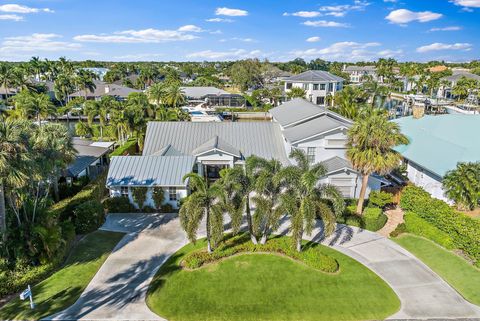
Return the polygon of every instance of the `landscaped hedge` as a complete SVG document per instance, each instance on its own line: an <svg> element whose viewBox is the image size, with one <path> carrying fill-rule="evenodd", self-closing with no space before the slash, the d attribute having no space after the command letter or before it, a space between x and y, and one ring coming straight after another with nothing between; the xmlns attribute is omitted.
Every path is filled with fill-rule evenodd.
<svg viewBox="0 0 480 321"><path fill-rule="evenodd" d="M104 218L105 218L103 206L98 200L90 200L81 204L74 209L74 215L75 225L76 231L80 234L85 234L91 232L95 230L104 223Z"/></svg>
<svg viewBox="0 0 480 321"><path fill-rule="evenodd" d="M405 211L416 213L417 215L448 235L453 241L455 247L460 249L472 259L478 265L480 265L480 221L471 218L456 211L446 203L440 200L432 198L428 193L421 188L413 186L407 186L403 191L400 203L401 208Z"/></svg>
<svg viewBox="0 0 480 321"><path fill-rule="evenodd" d="M103 203L103 205L105 209L108 213L132 213L137 211L137 210L130 202L128 198L129 197L110 197L106 199L105 199Z"/></svg>
<svg viewBox="0 0 480 321"><path fill-rule="evenodd" d="M358 227L368 230L372 231L376 231L380 229L384 226L388 219L381 208L373 207L366 207L363 212L363 216L360 216L355 213L356 209L356 205L351 205L347 206L344 212L341 216L337 217L337 223Z"/></svg>
<svg viewBox="0 0 480 321"><path fill-rule="evenodd" d="M420 217L416 213L412 212L407 212L404 216L405 226L406 232L414 234L427 238L444 247L448 249L454 249L454 243L451 237L447 234Z"/></svg>
<svg viewBox="0 0 480 321"><path fill-rule="evenodd" d="M223 243L211 253L201 250L190 253L183 259L182 265L187 268L192 269L198 268L206 264L215 262L221 259L229 257L236 254L242 253L269 252L285 255L296 260L300 261L309 266L324 272L331 273L338 271L339 267L338 262L333 258L322 253L317 245L309 246L305 246L301 252L296 251L292 246L292 242L290 238L286 237L277 237L270 239L263 245L254 245L246 233L227 240Z"/></svg>
<svg viewBox="0 0 480 321"><path fill-rule="evenodd" d="M112 152L109 156L111 157L116 156L131 155L135 155L137 151L137 140L132 138L133 139L130 139L122 145L120 146Z"/></svg>

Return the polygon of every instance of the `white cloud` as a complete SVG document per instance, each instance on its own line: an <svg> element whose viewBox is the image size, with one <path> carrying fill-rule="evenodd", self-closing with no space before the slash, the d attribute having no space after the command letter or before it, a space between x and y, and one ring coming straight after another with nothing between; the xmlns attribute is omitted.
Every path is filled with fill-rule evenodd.
<svg viewBox="0 0 480 321"><path fill-rule="evenodd" d="M220 22L227 23L234 22L234 20L227 18L209 18L211 19L207 19L204 21L211 22Z"/></svg>
<svg viewBox="0 0 480 321"><path fill-rule="evenodd" d="M154 60L158 58L164 57L164 54L160 53L145 53L141 54L129 54L116 56L112 57L115 59L127 61L149 61Z"/></svg>
<svg viewBox="0 0 480 321"><path fill-rule="evenodd" d="M312 36L314 37L310 37L305 40L308 42L317 42L321 40L321 38L317 36Z"/></svg>
<svg viewBox="0 0 480 321"><path fill-rule="evenodd" d="M185 32L202 32L205 31L201 28L197 26L193 25L185 25L179 28L178 27L178 31Z"/></svg>
<svg viewBox="0 0 480 321"><path fill-rule="evenodd" d="M5 5L0 5L0 12L17 13L21 13L26 14L30 13L47 12L51 13L54 11L48 8L34 8L26 6L15 4L3 4Z"/></svg>
<svg viewBox="0 0 480 321"><path fill-rule="evenodd" d="M468 43L456 43L452 44L440 43L431 43L433 44L422 46L417 48L416 51L420 53L424 53L433 51L452 50L458 50L467 51L471 50L472 46L472 44Z"/></svg>
<svg viewBox="0 0 480 321"><path fill-rule="evenodd" d="M431 12L432 11L415 12L405 9L398 9L390 12L385 18L392 23L397 24L404 25L410 22L415 21L422 22L422 23L439 19L443 16L442 14Z"/></svg>
<svg viewBox="0 0 480 321"><path fill-rule="evenodd" d="M297 11L299 12L288 13L286 12L282 15L285 16L294 16L304 18L312 18L316 17L321 16L321 13L317 11Z"/></svg>
<svg viewBox="0 0 480 321"><path fill-rule="evenodd" d="M23 16L22 16L15 14L3 14L1 15L0 16L0 20L7 20L20 21L24 20Z"/></svg>
<svg viewBox="0 0 480 321"><path fill-rule="evenodd" d="M260 50L256 50L248 51L244 49L232 49L225 51L217 51L207 50L196 52L191 53L186 55L187 58L191 59L214 60L231 60L251 58L261 57L266 56Z"/></svg>
<svg viewBox="0 0 480 321"><path fill-rule="evenodd" d="M319 20L317 20L313 21L309 20L302 23L307 26L318 27L348 27L348 24L331 21Z"/></svg>
<svg viewBox="0 0 480 321"><path fill-rule="evenodd" d="M55 34L48 34L34 33L34 34L26 36L6 37L0 45L0 54L6 54L29 53L36 54L39 52L50 52L70 50L75 50L81 48L80 44L66 42L58 40L62 36Z"/></svg>
<svg viewBox="0 0 480 321"><path fill-rule="evenodd" d="M196 39L198 36L190 34L186 32L178 30L161 30L150 28L149 29L137 30L130 30L115 32L112 34L102 34L96 35L92 34L82 35L76 35L73 39L77 41L86 42L113 43L157 43L177 41L184 41Z"/></svg>
<svg viewBox="0 0 480 321"><path fill-rule="evenodd" d="M399 0L382 0L386 3L395 3Z"/></svg>
<svg viewBox="0 0 480 321"><path fill-rule="evenodd" d="M234 16L246 16L248 15L248 11L239 9L225 8L227 7L220 7L222 8L217 8L215 12L215 15Z"/></svg>
<svg viewBox="0 0 480 321"><path fill-rule="evenodd" d="M342 11L336 12L338 11L332 11L334 12L329 12L325 14L329 16L339 17L343 17L345 16L347 12L346 11Z"/></svg>
<svg viewBox="0 0 480 321"><path fill-rule="evenodd" d="M480 0L454 0L450 1L452 2L456 5L468 8L480 8Z"/></svg>
<svg viewBox="0 0 480 321"><path fill-rule="evenodd" d="M400 50L392 50L388 49L380 50L375 50L373 49L382 45L376 42L363 43L353 42L338 42L324 48L315 48L304 50L299 50L291 52L294 57L311 58L319 58L327 60L353 61L372 60L382 57L386 58L400 56L403 52Z"/></svg>
<svg viewBox="0 0 480 321"><path fill-rule="evenodd" d="M432 32L441 31L457 31L462 30L462 27L458 26L450 26L446 27L436 28L432 28L428 31Z"/></svg>
<svg viewBox="0 0 480 321"><path fill-rule="evenodd" d="M365 8L371 4L367 2L359 0L355 0L353 4L337 5L331 5L321 6L318 11L325 12L326 12L326 15L336 16L337 17L341 17L345 16L348 12L353 11L361 11L365 9Z"/></svg>

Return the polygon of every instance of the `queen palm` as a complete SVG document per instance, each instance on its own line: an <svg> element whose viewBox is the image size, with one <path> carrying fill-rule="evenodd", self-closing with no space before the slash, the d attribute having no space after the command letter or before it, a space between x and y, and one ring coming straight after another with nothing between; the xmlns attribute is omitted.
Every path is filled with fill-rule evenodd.
<svg viewBox="0 0 480 321"><path fill-rule="evenodd" d="M88 91L93 93L96 88L95 84L94 79L96 79L96 75L86 70L80 69L82 70L79 70L77 75L74 80L76 85L79 89L84 91L84 97L86 101L88 96Z"/></svg>
<svg viewBox="0 0 480 321"><path fill-rule="evenodd" d="M320 179L326 176L327 172L326 168L321 163L313 164L309 163L306 153L302 150L298 149L293 149L289 157L294 159L296 163L281 170L276 179L287 187L285 192L281 195L281 205L285 211L291 218L291 231L297 251L301 251L301 244L304 233L310 235L313 230L317 216L321 217L324 224L324 229L325 235L329 235L334 231L336 218L335 215L340 215L344 208L344 201L338 189L332 185L320 183ZM334 211L333 212L324 206L323 199L328 199L332 202Z"/></svg>
<svg viewBox="0 0 480 321"><path fill-rule="evenodd" d="M341 115L345 117L353 120L357 118L361 113L362 107L364 107L366 98L365 96L365 92L357 88L347 86L341 91L336 93L334 98L335 104L335 111Z"/></svg>
<svg viewBox="0 0 480 321"><path fill-rule="evenodd" d="M147 93L149 100L154 102L155 108L155 117L157 117L157 115L156 114L164 96L165 96L165 89L162 83L154 83L153 85L149 87Z"/></svg>
<svg viewBox="0 0 480 321"><path fill-rule="evenodd" d="M456 169L447 172L442 181L445 191L445 193L449 199L453 200L458 207L464 209L473 210L480 205L480 162L474 163L458 163Z"/></svg>
<svg viewBox="0 0 480 321"><path fill-rule="evenodd" d="M25 117L29 117L30 116L36 118L39 125L41 126L41 120L56 114L55 107L47 94L30 92L23 90L15 96L15 105L17 109L21 110L21 114Z"/></svg>
<svg viewBox="0 0 480 321"><path fill-rule="evenodd" d="M224 208L219 200L224 193L222 186L216 183L210 185L206 179L195 173L189 173L182 180L189 181L189 185L193 192L186 198L180 209L179 215L181 224L186 233L188 238L191 242L195 242L197 238L197 232L202 221L205 217L206 227L207 250L210 254L220 240L223 234L223 214Z"/></svg>
<svg viewBox="0 0 480 321"><path fill-rule="evenodd" d="M376 173L383 175L397 167L401 159L401 155L393 149L396 145L408 144L408 138L401 133L398 124L388 121L387 117L383 114L377 113L372 113L366 117L357 120L348 131L347 156L353 166L362 176L362 184L356 210L357 215L362 215L364 201L370 175Z"/></svg>
<svg viewBox="0 0 480 321"><path fill-rule="evenodd" d="M62 73L57 76L54 82L54 88L55 98L59 101L62 106L64 106L69 94L71 94L74 90L74 85L71 80L70 76Z"/></svg>
<svg viewBox="0 0 480 321"><path fill-rule="evenodd" d="M172 85L167 88L165 92L164 99L165 104L171 107L177 107L184 104L186 102L186 98L184 93L180 87L176 85Z"/></svg>

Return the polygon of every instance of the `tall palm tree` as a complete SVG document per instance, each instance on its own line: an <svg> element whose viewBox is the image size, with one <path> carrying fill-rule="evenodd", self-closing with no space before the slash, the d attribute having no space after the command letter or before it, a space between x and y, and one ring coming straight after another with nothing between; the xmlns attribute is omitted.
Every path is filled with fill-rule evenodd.
<svg viewBox="0 0 480 321"><path fill-rule="evenodd" d="M224 210L219 201L224 192L222 186L216 183L209 185L208 181L204 178L195 173L189 173L182 180L189 181L189 185L193 192L186 198L180 209L179 213L181 224L191 242L195 242L198 229L201 222L205 217L206 227L207 249L210 254L220 240L223 234L223 212Z"/></svg>
<svg viewBox="0 0 480 321"><path fill-rule="evenodd" d="M336 93L334 98L335 106L334 110L339 114L345 117L353 120L357 118L361 114L361 110L365 105L366 96L364 91L358 88L350 86L346 86L342 91Z"/></svg>
<svg viewBox="0 0 480 321"><path fill-rule="evenodd" d="M300 98L306 98L306 92L303 88L297 87L293 87L287 92L287 96L289 99Z"/></svg>
<svg viewBox="0 0 480 321"><path fill-rule="evenodd" d="M172 85L167 88L165 92L164 99L165 104L171 107L177 107L184 104L186 102L186 98L184 93L180 87L175 85Z"/></svg>
<svg viewBox="0 0 480 321"><path fill-rule="evenodd" d="M291 217L291 230L293 238L297 251L301 251L301 244L304 232L310 235L314 227L317 216L321 217L324 224L324 229L325 235L329 235L334 231L336 219L334 215L340 215L344 208L344 201L338 189L332 185L320 183L320 179L326 176L327 172L322 163L310 164L306 154L303 150L297 149L293 149L289 157L295 160L296 164L284 168L275 179L287 186L287 190L281 196L282 207ZM330 199L333 204L334 211L326 210L322 199Z"/></svg>
<svg viewBox="0 0 480 321"><path fill-rule="evenodd" d="M58 75L54 81L54 88L55 98L59 101L62 106L64 106L67 100L69 94L71 94L74 90L74 84L70 75L62 73Z"/></svg>
<svg viewBox="0 0 480 321"><path fill-rule="evenodd" d="M447 172L442 181L446 195L455 202L458 207L464 209L473 210L480 205L480 162L474 163L458 163L456 169Z"/></svg>
<svg viewBox="0 0 480 321"><path fill-rule="evenodd" d="M19 111L23 118L32 117L36 118L39 125L41 126L41 120L56 114L55 107L47 94L30 92L25 90L23 90L14 97L15 104L15 108Z"/></svg>
<svg viewBox="0 0 480 321"><path fill-rule="evenodd" d="M5 232L6 226L5 186L13 188L21 186L29 179L26 173L26 163L30 160L29 145L29 137L26 130L31 124L25 120L13 120L7 119L5 120L0 120L0 232Z"/></svg>
<svg viewBox="0 0 480 321"><path fill-rule="evenodd" d="M376 173L383 175L397 167L401 159L401 155L392 148L398 145L408 144L408 138L401 133L398 124L388 121L387 117L383 114L377 113L373 113L365 117L357 120L348 132L347 153L347 157L350 161L355 169L362 175L362 184L356 211L358 215L362 214L364 201L369 178L372 173Z"/></svg>
<svg viewBox="0 0 480 321"><path fill-rule="evenodd" d="M82 70L79 70L76 77L75 78L75 83L76 85L79 89L84 91L84 97L86 101L88 97L88 92L92 92L93 93L96 88L95 82L94 81L97 77L96 75L89 71L81 69Z"/></svg>

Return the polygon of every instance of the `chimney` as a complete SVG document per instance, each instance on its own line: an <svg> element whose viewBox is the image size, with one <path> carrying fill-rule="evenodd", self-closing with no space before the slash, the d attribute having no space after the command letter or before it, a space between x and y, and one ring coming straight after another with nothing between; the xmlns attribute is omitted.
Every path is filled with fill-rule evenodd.
<svg viewBox="0 0 480 321"><path fill-rule="evenodd" d="M110 92L110 88L107 84L104 88L105 89L105 93L108 94Z"/></svg>
<svg viewBox="0 0 480 321"><path fill-rule="evenodd" d="M415 119L419 119L423 117L425 113L425 107L420 105L413 105L412 109L413 111L413 118Z"/></svg>

